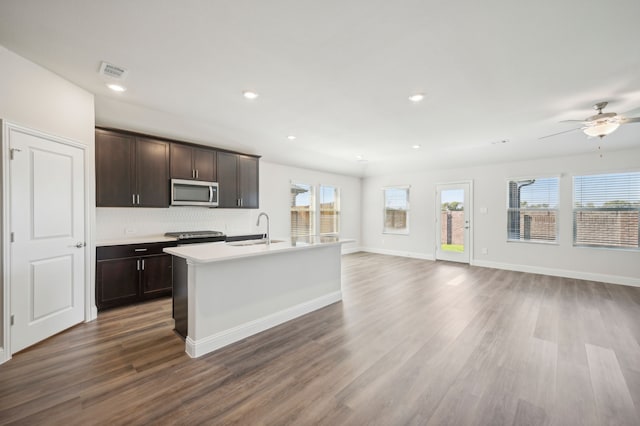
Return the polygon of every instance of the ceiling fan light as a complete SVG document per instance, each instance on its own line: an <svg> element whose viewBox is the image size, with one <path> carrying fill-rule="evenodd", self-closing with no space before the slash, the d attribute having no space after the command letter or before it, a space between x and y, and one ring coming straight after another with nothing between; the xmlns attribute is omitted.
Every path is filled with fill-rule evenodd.
<svg viewBox="0 0 640 426"><path fill-rule="evenodd" d="M601 123L592 126L587 127L583 130L586 135L593 137L603 137L615 131L620 125L620 123L614 122L605 122Z"/></svg>

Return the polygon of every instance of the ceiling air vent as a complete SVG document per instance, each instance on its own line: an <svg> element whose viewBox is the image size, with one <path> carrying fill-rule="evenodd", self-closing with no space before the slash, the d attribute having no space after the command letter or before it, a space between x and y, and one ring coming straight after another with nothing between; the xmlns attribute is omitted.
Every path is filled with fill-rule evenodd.
<svg viewBox="0 0 640 426"><path fill-rule="evenodd" d="M100 66L99 73L102 75L112 78L121 80L125 78L128 71L124 68L102 61Z"/></svg>

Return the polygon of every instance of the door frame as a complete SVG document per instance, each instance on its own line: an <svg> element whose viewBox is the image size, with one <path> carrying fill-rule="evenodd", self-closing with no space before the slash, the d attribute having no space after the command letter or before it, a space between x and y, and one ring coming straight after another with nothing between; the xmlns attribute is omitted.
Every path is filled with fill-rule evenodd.
<svg viewBox="0 0 640 426"><path fill-rule="evenodd" d="M1 250L3 287L2 292L2 346L0 350L0 365L12 358L11 341L11 294L10 290L11 264L10 248L11 218L10 200L11 198L9 133L13 130L49 140L53 142L74 147L82 150L84 163L83 173L84 185L84 203L83 207L84 217L85 246L84 283L84 302L83 306L85 322L97 318L97 309L95 305L95 290L92 285L92 263L95 263L95 246L92 233L93 221L91 205L92 183L89 178L91 171L88 162L94 160L88 157L92 150L86 144L67 138L57 136L19 125L0 119L1 135L1 188L2 194L1 198L2 222L1 227L2 243Z"/></svg>
<svg viewBox="0 0 640 426"><path fill-rule="evenodd" d="M468 202L469 206L465 206L465 209L468 213L470 230L469 228L467 246L468 244L469 261L463 263L471 265L473 261L473 240L474 228L473 205L474 201L473 194L473 180L459 180L461 181L444 182L436 183L435 188L435 227L434 231L435 236L434 253L434 259L437 260L439 243L438 238L440 234L439 228L440 224L440 219L441 207L438 203L438 188L442 186L455 185L460 185L464 184L469 186Z"/></svg>

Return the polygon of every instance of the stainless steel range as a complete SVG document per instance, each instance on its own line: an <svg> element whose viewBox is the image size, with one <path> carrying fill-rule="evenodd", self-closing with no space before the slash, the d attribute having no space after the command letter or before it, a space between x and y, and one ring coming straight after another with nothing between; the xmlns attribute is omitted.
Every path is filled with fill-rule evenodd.
<svg viewBox="0 0 640 426"><path fill-rule="evenodd" d="M177 239L179 244L203 243L208 242L217 242L226 241L226 236L223 232L217 231L203 230L205 231L196 231L174 232L169 232L165 233L165 236L175 238Z"/></svg>

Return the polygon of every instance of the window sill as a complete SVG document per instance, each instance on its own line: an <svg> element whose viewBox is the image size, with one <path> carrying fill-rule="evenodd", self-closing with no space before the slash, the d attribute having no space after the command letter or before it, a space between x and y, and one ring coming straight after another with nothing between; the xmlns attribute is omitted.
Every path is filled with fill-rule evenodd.
<svg viewBox="0 0 640 426"><path fill-rule="evenodd" d="M639 252L640 248L628 247L613 247L609 246L589 245L579 245L573 244L573 248L582 249L591 249L611 251L634 252Z"/></svg>
<svg viewBox="0 0 640 426"><path fill-rule="evenodd" d="M561 245L556 241L547 241L527 240L507 240L507 243L526 244L537 244L542 245L557 246Z"/></svg>

